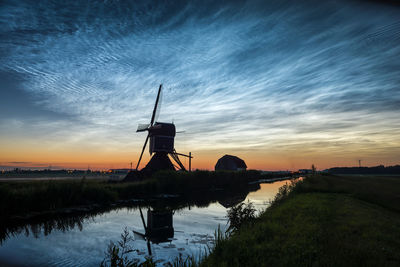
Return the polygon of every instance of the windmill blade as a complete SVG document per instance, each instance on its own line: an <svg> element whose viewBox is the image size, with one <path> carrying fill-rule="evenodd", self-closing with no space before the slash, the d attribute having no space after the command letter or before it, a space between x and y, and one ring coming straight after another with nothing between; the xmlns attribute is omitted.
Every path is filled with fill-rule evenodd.
<svg viewBox="0 0 400 267"><path fill-rule="evenodd" d="M162 84L160 84L156 100L154 108L151 119L150 125L152 126L155 120L157 108L159 102L162 86Z"/></svg>
<svg viewBox="0 0 400 267"><path fill-rule="evenodd" d="M145 237L147 237L143 234L134 230L131 231L135 234L134 235L135 240L145 240Z"/></svg>
<svg viewBox="0 0 400 267"><path fill-rule="evenodd" d="M163 100L163 90L161 90L158 103L157 105L157 109L155 115L154 122L157 122L159 117L162 106Z"/></svg>
<svg viewBox="0 0 400 267"><path fill-rule="evenodd" d="M145 149L149 138L149 134L148 134L145 141L143 148L138 161L136 168L137 171L139 166L139 165L143 155Z"/></svg>
<svg viewBox="0 0 400 267"><path fill-rule="evenodd" d="M148 234L148 230L146 225L145 222L143 214L140 205L139 208L140 214L144 229L145 229L146 235Z"/></svg>
<svg viewBox="0 0 400 267"><path fill-rule="evenodd" d="M139 124L136 132L142 132L148 130L148 129L150 125L151 124Z"/></svg>

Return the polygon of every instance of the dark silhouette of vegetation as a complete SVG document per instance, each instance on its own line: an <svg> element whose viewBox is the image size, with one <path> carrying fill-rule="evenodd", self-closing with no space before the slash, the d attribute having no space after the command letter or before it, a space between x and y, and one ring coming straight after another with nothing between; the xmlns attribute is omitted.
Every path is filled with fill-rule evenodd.
<svg viewBox="0 0 400 267"><path fill-rule="evenodd" d="M289 182L291 183L286 183L282 186L279 188L277 193L274 197L270 204L271 207L277 205L278 205L289 197L290 193L295 190L298 190L299 186L303 181L304 180L293 179Z"/></svg>
<svg viewBox="0 0 400 267"><path fill-rule="evenodd" d="M106 252L106 255L100 266L103 267L125 267L148 266L155 266L151 259L152 258L147 259L144 263L140 263L137 261L130 259L129 254L136 251L134 250L130 243L134 241L133 234L132 236L126 227L123 233L121 233L121 237L119 241L115 243L111 241Z"/></svg>
<svg viewBox="0 0 400 267"><path fill-rule="evenodd" d="M31 234L37 239L42 232L46 236L50 234L55 230L61 231L63 232L71 230L75 228L82 230L84 222L88 221L93 220L95 216L105 211L94 210L90 211L84 210L80 210L82 211L77 211L72 214L48 214L30 219L28 224L24 218L17 218L11 221L7 220L0 220L0 246L3 241L13 236L18 234L23 233L27 236Z"/></svg>
<svg viewBox="0 0 400 267"><path fill-rule="evenodd" d="M251 202L247 202L249 203L240 203L230 208L227 212L227 214L229 225L228 229L226 231L227 233L232 234L238 231L244 224L252 222L256 216L256 210Z"/></svg>
<svg viewBox="0 0 400 267"><path fill-rule="evenodd" d="M82 176L88 177L107 178L111 174L117 173L114 171L107 172L105 171L79 170L52 170L48 169L40 170L27 170L16 168L14 170L4 171L0 172L0 178L37 178L56 177L77 178L84 177Z"/></svg>
<svg viewBox="0 0 400 267"><path fill-rule="evenodd" d="M400 175L400 165L390 166L385 167L384 165L378 165L380 166L368 167L337 167L331 168L326 171L330 173L331 174L351 174L380 175Z"/></svg>
<svg viewBox="0 0 400 267"><path fill-rule="evenodd" d="M58 181L54 180L48 181L18 182L10 182L0 183L0 211L4 219L10 216L30 212L49 211L72 206L81 205L110 203L118 199L118 193L104 182L93 181L83 179L80 181Z"/></svg>
<svg viewBox="0 0 400 267"><path fill-rule="evenodd" d="M132 244L134 241L133 234L130 233L126 227L123 232L119 241L115 243L111 241L105 253L105 257L99 266L104 267L152 267L157 266L152 257L147 256L143 262L136 258L134 258L134 253L139 251L134 248ZM163 264L163 266L174 267L194 267L198 265L202 258L201 253L197 261L196 261L195 257L191 256L183 257L181 253L171 262L167 262ZM216 233L216 241L217 239L217 235Z"/></svg>

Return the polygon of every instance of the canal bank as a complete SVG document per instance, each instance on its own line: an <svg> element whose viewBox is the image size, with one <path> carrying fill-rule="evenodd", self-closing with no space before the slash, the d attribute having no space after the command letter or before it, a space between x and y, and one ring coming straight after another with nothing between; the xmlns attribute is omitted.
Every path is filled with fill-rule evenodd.
<svg viewBox="0 0 400 267"><path fill-rule="evenodd" d="M378 266L398 266L400 262L400 201L398 197L400 193L400 177L352 177L330 176L316 176L307 178L292 188L282 188L271 207L254 220L245 225L236 233L229 238L220 240L210 255L201 262L200 266Z"/></svg>

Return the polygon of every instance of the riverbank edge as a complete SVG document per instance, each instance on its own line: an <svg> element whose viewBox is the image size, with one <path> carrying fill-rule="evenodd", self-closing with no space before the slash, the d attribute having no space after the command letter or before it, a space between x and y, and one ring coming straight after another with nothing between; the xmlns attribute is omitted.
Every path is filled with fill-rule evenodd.
<svg viewBox="0 0 400 267"><path fill-rule="evenodd" d="M332 175L325 176L309 176L299 182L286 185L280 188L279 192L269 207L254 220L245 225L237 232L230 236L219 233L215 246L196 266L325 266L397 266L400 262L400 209L398 197L400 181L400 177L392 178L393 183L381 188L373 188L371 180L379 181L379 177L368 177L364 184L358 184L360 188L355 188L352 179L360 179L360 177L339 177ZM366 197L370 190L377 190L392 187L392 190L382 190L378 196ZM348 183L343 183L344 179L349 179Z"/></svg>

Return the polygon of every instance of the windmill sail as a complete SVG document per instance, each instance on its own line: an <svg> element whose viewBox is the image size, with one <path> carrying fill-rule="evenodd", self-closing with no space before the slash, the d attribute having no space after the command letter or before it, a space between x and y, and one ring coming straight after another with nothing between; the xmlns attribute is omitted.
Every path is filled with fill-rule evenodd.
<svg viewBox="0 0 400 267"><path fill-rule="evenodd" d="M157 105L155 116L154 122L153 124L158 121L159 117L162 104L163 94L163 90L161 90L160 93L159 99Z"/></svg>
<svg viewBox="0 0 400 267"><path fill-rule="evenodd" d="M151 127L154 124L157 111L157 107L159 102L162 88L162 84L160 84L160 85L157 96L154 108L152 115L150 125L151 123Z"/></svg>
<svg viewBox="0 0 400 267"><path fill-rule="evenodd" d="M148 142L149 137L149 133L146 138L145 142L140 155L136 168L137 171L140 164L144 151Z"/></svg>
<svg viewBox="0 0 400 267"><path fill-rule="evenodd" d="M145 131L149 128L150 124L139 124L136 132L140 132Z"/></svg>

